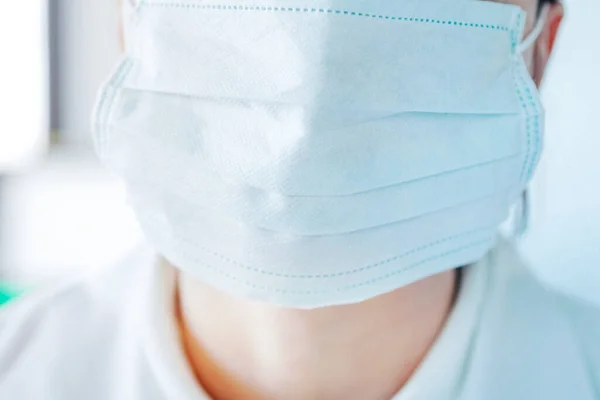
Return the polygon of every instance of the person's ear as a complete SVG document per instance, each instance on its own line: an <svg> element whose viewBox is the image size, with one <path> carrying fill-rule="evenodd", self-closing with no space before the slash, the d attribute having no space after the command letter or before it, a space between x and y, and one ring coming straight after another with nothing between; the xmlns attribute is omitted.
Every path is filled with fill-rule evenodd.
<svg viewBox="0 0 600 400"><path fill-rule="evenodd" d="M552 53L560 27L564 17L564 6L559 2L557 2L548 6L549 8L545 25L542 32L535 45L534 49L533 72L533 78L537 86L540 87L544 77L546 69Z"/></svg>

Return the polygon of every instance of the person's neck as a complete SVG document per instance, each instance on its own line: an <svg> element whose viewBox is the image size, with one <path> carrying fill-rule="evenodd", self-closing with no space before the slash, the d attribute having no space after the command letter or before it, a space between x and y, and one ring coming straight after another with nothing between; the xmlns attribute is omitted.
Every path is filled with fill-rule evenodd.
<svg viewBox="0 0 600 400"><path fill-rule="evenodd" d="M456 271L448 271L362 303L350 305L310 310L285 309L235 298L207 286L184 274L180 274L176 301L180 336L191 367L201 386L214 400L313 399L390 399L402 388L427 354L443 327L452 307L456 280Z"/></svg>

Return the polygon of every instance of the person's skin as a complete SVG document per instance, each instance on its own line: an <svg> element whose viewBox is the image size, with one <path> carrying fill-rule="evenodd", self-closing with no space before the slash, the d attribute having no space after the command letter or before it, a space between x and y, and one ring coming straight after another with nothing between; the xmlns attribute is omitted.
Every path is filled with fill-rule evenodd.
<svg viewBox="0 0 600 400"><path fill-rule="evenodd" d="M177 316L182 344L192 369L200 384L214 400L313 399L378 400L389 399L402 388L422 361L443 328L453 305L456 282L456 270L451 270L425 279L363 303L312 310L285 309L267 304L252 302L232 297L200 282L183 272L178 272ZM563 14L562 5L551 6L543 32L534 47L524 55L536 84L541 83ZM519 5L529 13L528 32L534 27L538 0L506 0L501 2Z"/></svg>

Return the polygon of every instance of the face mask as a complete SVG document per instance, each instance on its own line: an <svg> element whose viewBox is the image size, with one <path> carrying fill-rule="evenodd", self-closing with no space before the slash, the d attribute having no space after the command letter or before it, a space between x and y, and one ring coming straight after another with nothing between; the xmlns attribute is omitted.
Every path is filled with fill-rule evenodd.
<svg viewBox="0 0 600 400"><path fill-rule="evenodd" d="M526 15L518 7L479 1L415 0L391 1L305 0L290 7L290 1L268 0L253 6L233 2L217 3L195 0L143 0L132 15L127 56L103 89L95 114L95 141L101 160L125 179L134 209L150 243L173 264L209 284L234 295L293 308L311 308L364 301L426 277L481 259L495 244L497 228L531 179L542 148L543 111L535 85L529 76L522 54L522 41Z"/></svg>

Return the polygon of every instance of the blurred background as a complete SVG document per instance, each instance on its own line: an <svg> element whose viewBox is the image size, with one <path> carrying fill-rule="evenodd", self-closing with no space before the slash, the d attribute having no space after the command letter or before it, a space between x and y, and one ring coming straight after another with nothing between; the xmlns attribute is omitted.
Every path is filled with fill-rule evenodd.
<svg viewBox="0 0 600 400"><path fill-rule="evenodd" d="M114 0L26 0L0 3L0 47L5 55L0 74L0 233L0 281L18 287L34 286L73 272L104 267L118 261L141 240L141 234L127 205L124 191L117 179L102 169L94 155L90 138L89 120L98 87L119 59L117 6ZM521 247L537 273L552 284L600 304L600 117L600 24L596 23L600 12L600 0L567 0L567 18L543 91L548 116L545 154L532 186L532 211L529 234L521 241Z"/></svg>
<svg viewBox="0 0 600 400"><path fill-rule="evenodd" d="M94 156L90 133L90 117L98 87L118 61L119 55L117 2L113 0L28 0L0 3L0 46L6 56L0 69L0 104L5 112L0 112L0 281L30 286L76 271L102 267L117 261L141 239L118 180L103 170Z"/></svg>

